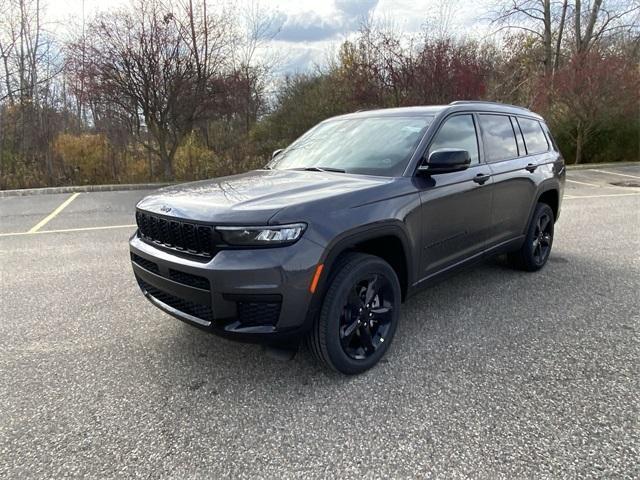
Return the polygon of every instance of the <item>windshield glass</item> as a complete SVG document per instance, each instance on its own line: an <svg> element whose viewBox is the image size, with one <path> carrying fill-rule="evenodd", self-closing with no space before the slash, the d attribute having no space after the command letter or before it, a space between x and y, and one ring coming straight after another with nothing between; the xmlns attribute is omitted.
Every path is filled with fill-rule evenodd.
<svg viewBox="0 0 640 480"><path fill-rule="evenodd" d="M303 135L275 158L268 166L274 169L299 169L344 171L350 173L385 176L401 176L410 158L426 130L433 120L433 116L413 116L409 117L391 116L328 120L318 125Z"/></svg>

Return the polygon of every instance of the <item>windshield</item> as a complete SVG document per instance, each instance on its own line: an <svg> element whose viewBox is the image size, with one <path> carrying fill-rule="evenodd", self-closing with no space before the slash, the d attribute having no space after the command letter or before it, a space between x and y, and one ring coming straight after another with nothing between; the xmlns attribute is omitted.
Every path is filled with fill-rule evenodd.
<svg viewBox="0 0 640 480"><path fill-rule="evenodd" d="M330 120L321 123L303 135L275 158L267 167L274 169L294 169L325 170L360 174L384 176L401 176L410 158L426 130L433 120L433 116L413 116L409 117L385 116Z"/></svg>

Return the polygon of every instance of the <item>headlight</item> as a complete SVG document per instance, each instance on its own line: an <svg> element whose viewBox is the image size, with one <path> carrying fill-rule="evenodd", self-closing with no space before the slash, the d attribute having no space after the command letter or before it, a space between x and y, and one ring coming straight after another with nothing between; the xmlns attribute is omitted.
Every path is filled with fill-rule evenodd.
<svg viewBox="0 0 640 480"><path fill-rule="evenodd" d="M306 224L302 223L274 226L216 227L216 229L221 235L225 243L237 246L257 246L280 245L293 243L299 239L306 228Z"/></svg>

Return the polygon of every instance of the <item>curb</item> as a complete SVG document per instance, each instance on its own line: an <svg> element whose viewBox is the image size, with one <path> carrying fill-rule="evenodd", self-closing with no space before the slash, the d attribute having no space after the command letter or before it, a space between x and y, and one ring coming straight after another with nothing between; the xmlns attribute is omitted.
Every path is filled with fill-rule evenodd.
<svg viewBox="0 0 640 480"><path fill-rule="evenodd" d="M175 183L150 183L146 184L124 184L102 185L70 186L39 188L25 189L7 190L0 190L0 198L5 197L17 196L38 195L50 194L94 192L128 191L137 190L155 189L171 185Z"/></svg>
<svg viewBox="0 0 640 480"><path fill-rule="evenodd" d="M579 164L577 165L572 164L566 165L566 169L571 170L586 170L591 169L604 168L616 166L627 166L640 165L640 161L625 161L623 162L594 163Z"/></svg>

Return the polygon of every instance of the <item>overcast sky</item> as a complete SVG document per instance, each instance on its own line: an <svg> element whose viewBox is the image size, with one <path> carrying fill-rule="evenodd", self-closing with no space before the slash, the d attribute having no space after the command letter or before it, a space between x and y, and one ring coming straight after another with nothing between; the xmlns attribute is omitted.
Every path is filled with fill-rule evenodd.
<svg viewBox="0 0 640 480"><path fill-rule="evenodd" d="M449 29L460 35L481 36L487 33L486 22L479 21L492 0L476 0L472 2L459 0L259 0L260 6L272 13L278 33L268 46L269 50L278 52L281 73L303 72L324 61L328 52L333 51L345 39L354 34L365 17L369 16L387 23L392 23L396 32L417 33L427 25L433 25L442 18L449 19ZM44 0L47 10L47 17L54 22L57 30L64 30L67 24L79 24L82 17L83 0ZM115 8L127 4L129 0L84 0L85 17L89 19L97 12ZM252 0L235 0L241 7L243 2Z"/></svg>

